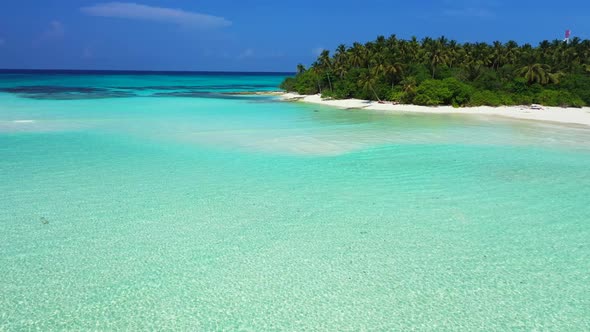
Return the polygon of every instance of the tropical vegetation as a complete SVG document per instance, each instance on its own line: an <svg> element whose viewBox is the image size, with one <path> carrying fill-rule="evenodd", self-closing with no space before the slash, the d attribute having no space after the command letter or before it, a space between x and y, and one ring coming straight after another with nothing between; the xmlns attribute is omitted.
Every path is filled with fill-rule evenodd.
<svg viewBox="0 0 590 332"><path fill-rule="evenodd" d="M300 64L294 77L286 78L281 85L282 89L303 94L314 94L321 93L323 97L340 99L353 98L434 106L438 105L473 106L488 105L492 106L534 104L578 107L590 105L590 41L573 38L569 43L562 41L542 41L536 48L529 44L520 45L513 41L504 43L497 41L491 44L483 43L462 43L442 37L435 39L431 38L403 40L393 35L388 38L382 36L365 44L355 43L351 46L339 45L331 57L329 50L324 50L309 68Z"/></svg>

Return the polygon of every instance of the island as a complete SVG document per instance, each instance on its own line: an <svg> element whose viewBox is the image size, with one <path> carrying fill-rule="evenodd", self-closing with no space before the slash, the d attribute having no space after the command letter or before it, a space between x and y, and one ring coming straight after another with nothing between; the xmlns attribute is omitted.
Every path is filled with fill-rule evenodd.
<svg viewBox="0 0 590 332"><path fill-rule="evenodd" d="M462 43L442 37L435 39L429 37L419 40L415 37L405 41L393 35L387 38L381 35L375 40L363 44L356 42L351 46L339 45L332 56L328 50L324 50L309 68L299 64L295 76L286 78L281 85L281 89L301 95L321 95L321 99L350 99L428 106L439 106L446 105L456 107L530 105L534 104L557 107L582 107L590 104L590 40L582 40L576 37L566 41L542 41L535 47L530 44L519 45L516 41L485 43Z"/></svg>

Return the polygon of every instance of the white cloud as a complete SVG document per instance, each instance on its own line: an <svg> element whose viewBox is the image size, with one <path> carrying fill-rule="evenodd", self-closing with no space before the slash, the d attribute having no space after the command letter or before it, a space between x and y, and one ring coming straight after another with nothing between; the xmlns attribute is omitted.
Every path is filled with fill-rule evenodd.
<svg viewBox="0 0 590 332"><path fill-rule="evenodd" d="M82 12L92 16L109 17L152 21L170 23L197 27L202 28L217 28L229 26L233 23L222 17L209 15L172 8L156 7L134 3L122 2L109 2L81 8Z"/></svg>
<svg viewBox="0 0 590 332"><path fill-rule="evenodd" d="M324 50L324 48L322 47L319 47L312 49L312 54L315 56L319 56Z"/></svg>

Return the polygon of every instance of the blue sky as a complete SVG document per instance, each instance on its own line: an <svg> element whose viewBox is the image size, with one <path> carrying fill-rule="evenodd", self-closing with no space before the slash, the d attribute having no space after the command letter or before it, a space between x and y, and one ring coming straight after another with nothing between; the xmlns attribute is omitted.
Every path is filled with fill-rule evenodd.
<svg viewBox="0 0 590 332"><path fill-rule="evenodd" d="M451 0L396 1L389 0L335 1L299 0L295 1L265 0L221 0L209 1L187 0L144 0L115 2L96 0L5 0L0 3L0 68L51 69L215 70L232 71L293 71L297 63L311 63L320 49L334 49L338 44L372 40L378 35L396 34L402 38L444 35L461 42L472 41L514 40L535 43L544 39L562 38L564 31L569 28L576 37L590 38L590 1L574 0L567 1Z"/></svg>

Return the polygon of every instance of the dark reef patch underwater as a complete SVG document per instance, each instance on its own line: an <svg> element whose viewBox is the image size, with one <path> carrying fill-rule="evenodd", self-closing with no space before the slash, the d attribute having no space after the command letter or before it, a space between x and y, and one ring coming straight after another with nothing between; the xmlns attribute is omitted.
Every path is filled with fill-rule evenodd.
<svg viewBox="0 0 590 332"><path fill-rule="evenodd" d="M102 88L80 87L48 86L17 86L19 87L0 88L0 92L6 92L16 94L24 98L48 100L65 100L88 99L123 98L135 96L135 94L127 92L110 90Z"/></svg>
<svg viewBox="0 0 590 332"><path fill-rule="evenodd" d="M92 99L123 98L136 97L140 96L147 97L178 97L201 98L232 99L246 100L251 98L245 95L222 93L212 91L236 91L253 90L267 88L267 86L262 84L243 85L235 84L227 85L195 86L142 86L134 87L126 86L105 88L97 87L61 86L21 86L0 88L0 92L12 93L24 98L46 100L69 100ZM139 94L139 92L151 91L153 93L147 94Z"/></svg>

